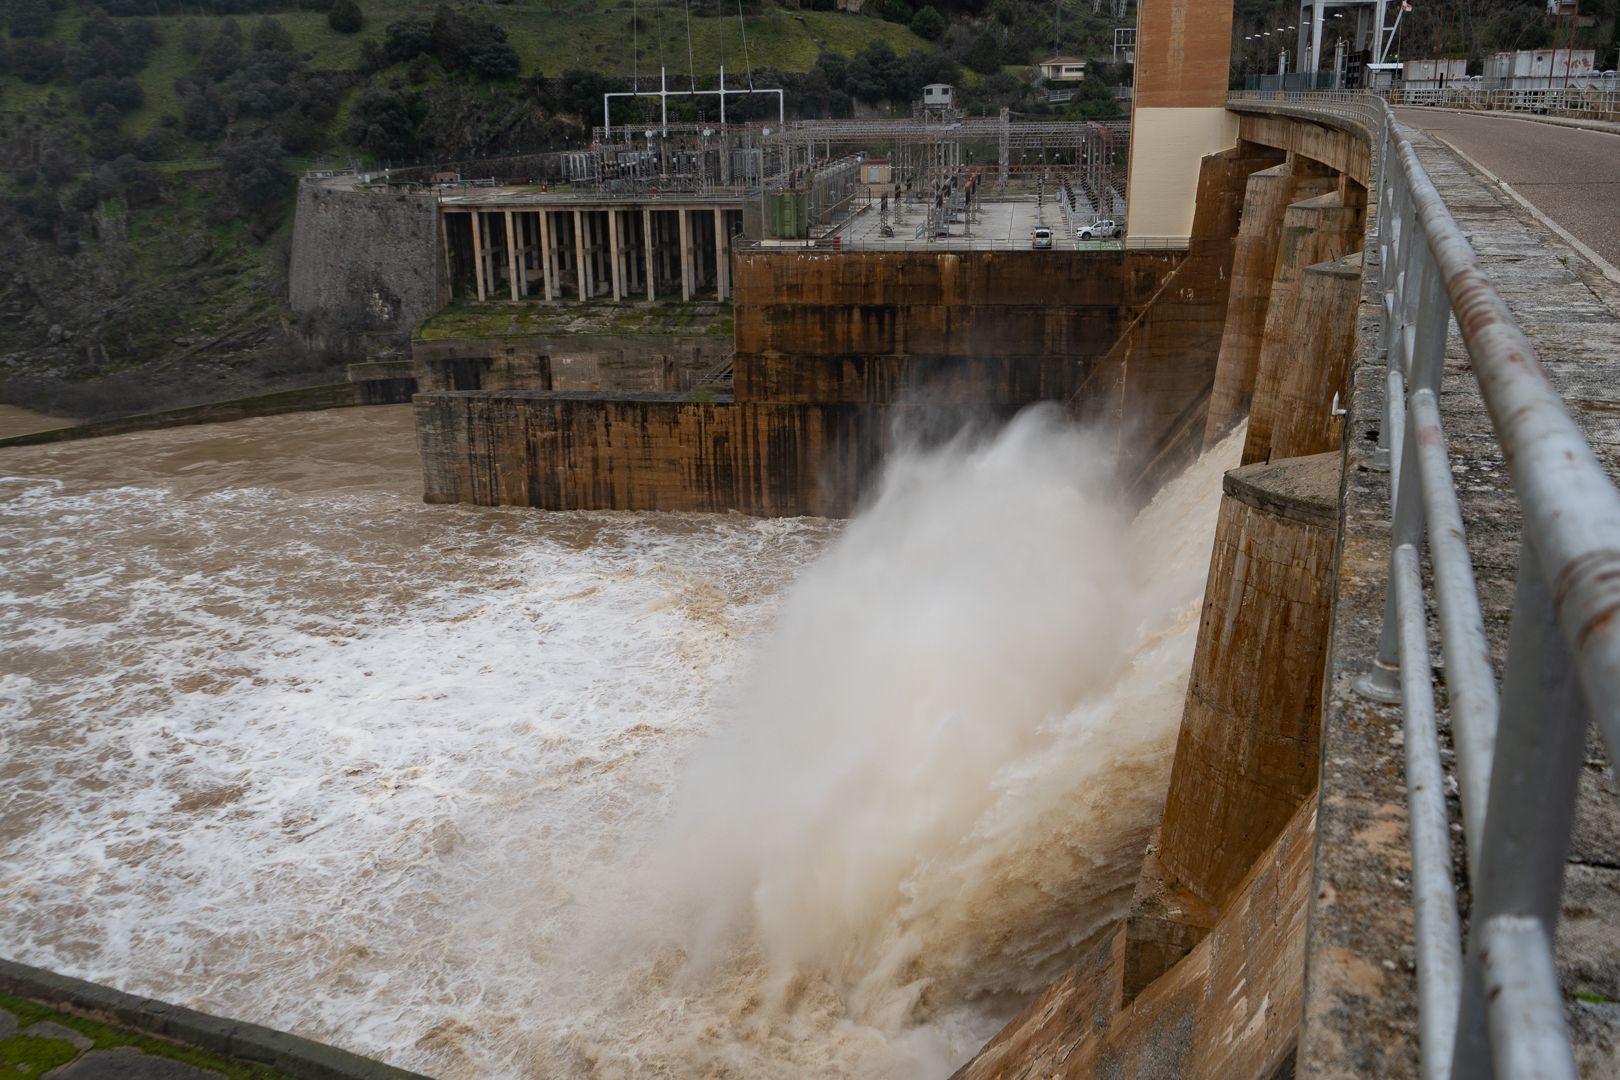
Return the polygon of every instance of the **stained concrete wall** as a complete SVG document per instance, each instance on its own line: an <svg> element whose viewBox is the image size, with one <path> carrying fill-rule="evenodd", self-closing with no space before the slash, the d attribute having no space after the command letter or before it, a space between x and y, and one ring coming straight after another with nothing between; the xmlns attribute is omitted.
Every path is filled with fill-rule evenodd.
<svg viewBox="0 0 1620 1080"><path fill-rule="evenodd" d="M1217 909L1317 783L1323 676L1331 601L1331 569L1336 543L1340 464L1337 452L1236 469L1227 473L1196 647L1156 856L1164 885Z"/></svg>
<svg viewBox="0 0 1620 1080"><path fill-rule="evenodd" d="M1081 414L1114 422L1126 435L1137 488L1144 496L1195 458L1200 449L1228 305L1228 289L1244 193L1249 175L1277 164L1281 155L1267 148L1243 146L1203 159L1199 175L1197 208L1189 251L1106 353L1092 367L1076 398Z"/></svg>
<svg viewBox="0 0 1620 1080"><path fill-rule="evenodd" d="M738 400L880 402L921 394L931 401L1014 405L1072 396L1127 323L1154 294L1182 256L1162 253L1019 251L837 253L786 251L736 254L736 393Z"/></svg>
<svg viewBox="0 0 1620 1080"><path fill-rule="evenodd" d="M1306 920L1315 833L1316 803L1313 798L1302 805L1233 892L1233 900L1214 927L1171 971L1128 1002L1121 994L1126 947L1123 924L1094 946L953 1076L953 1080L1024 1080L1028 1078L1106 1078L1110 1080L1164 1080L1175 1077L1266 1080L1290 1074L1301 1014Z"/></svg>
<svg viewBox="0 0 1620 1080"><path fill-rule="evenodd" d="M1287 207L1293 202L1333 191L1336 181L1326 170L1301 162L1286 162L1250 175L1244 195L1241 226L1235 243L1227 310L1203 443L1206 448L1212 446L1249 414L1273 282L1277 273L1278 241Z"/></svg>
<svg viewBox="0 0 1620 1080"><path fill-rule="evenodd" d="M1247 438L1242 459L1245 464L1271 459L1271 431L1285 403L1279 392L1287 371L1300 365L1317 344L1307 331L1325 331L1338 350L1348 350L1343 335L1344 306L1335 304L1333 311L1309 313L1308 303L1320 299L1322 281L1315 281L1311 298L1304 295L1308 269L1315 264L1335 260L1360 248L1364 208L1337 191L1291 204L1285 212L1266 318L1266 327L1258 357ZM1331 401L1315 403L1289 402L1326 414ZM1323 375L1344 372L1347 359L1342 357ZM1324 317L1339 322L1341 326L1324 326Z"/></svg>
<svg viewBox="0 0 1620 1080"><path fill-rule="evenodd" d="M416 340L411 344L414 369L420 390L496 390L500 389L621 392L626 391L679 391L692 389L704 377L724 365L734 346L730 337L715 336L562 334L473 339Z"/></svg>
<svg viewBox="0 0 1620 1080"><path fill-rule="evenodd" d="M289 300L302 332L316 343L339 345L366 331L386 331L402 338L449 300L435 199L428 196L350 190L307 181L300 184L294 221L289 279Z"/></svg>
<svg viewBox="0 0 1620 1080"><path fill-rule="evenodd" d="M1290 326L1298 348L1282 355L1271 386L1275 387L1267 413L1269 422L1268 455L1271 461L1338 450L1343 440L1344 418L1333 414L1333 403L1337 396L1342 410L1349 398L1349 374L1362 291L1362 255L1358 253L1306 268L1302 281L1297 319Z"/></svg>
<svg viewBox="0 0 1620 1080"><path fill-rule="evenodd" d="M725 338L694 339L673 372L663 362L677 339L622 340L622 365L605 363L603 338L504 338L493 356L488 342L415 342L416 371L423 391L416 401L427 500L560 508L732 511L772 515L848 515L901 417L923 417L953 429L970 421L1010 417L1020 407L1043 400L1068 401L1085 380L1089 358L1100 354L1143 302L1155 294L1181 255L1110 252L982 252L740 253L736 260L734 401L683 401L672 395L618 393L604 398L564 392L572 386L599 391L687 385L722 361ZM571 370L559 362L571 353L593 358Z"/></svg>
<svg viewBox="0 0 1620 1080"><path fill-rule="evenodd" d="M738 512L770 516L846 516L852 513L884 453L904 431L928 441L929 433L947 434L975 421L1009 419L1014 409L850 405L838 403L693 401L674 395L601 395L507 391L419 393L415 401L426 501L568 509L628 508L665 511Z"/></svg>

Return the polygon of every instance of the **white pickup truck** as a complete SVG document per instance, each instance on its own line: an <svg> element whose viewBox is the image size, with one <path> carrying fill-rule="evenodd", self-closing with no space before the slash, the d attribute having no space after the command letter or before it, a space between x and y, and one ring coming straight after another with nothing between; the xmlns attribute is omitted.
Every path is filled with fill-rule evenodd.
<svg viewBox="0 0 1620 1080"><path fill-rule="evenodd" d="M1110 219L1104 219L1076 229L1076 240L1100 240L1117 238L1121 229L1116 222Z"/></svg>

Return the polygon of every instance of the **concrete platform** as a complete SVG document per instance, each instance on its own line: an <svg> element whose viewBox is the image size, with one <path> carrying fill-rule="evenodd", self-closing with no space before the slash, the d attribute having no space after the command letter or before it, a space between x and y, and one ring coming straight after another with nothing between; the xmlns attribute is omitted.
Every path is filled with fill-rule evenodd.
<svg viewBox="0 0 1620 1080"><path fill-rule="evenodd" d="M877 202L865 208L835 233L844 248L859 250L1031 250L1034 231L1038 226L1053 229L1055 250L1093 250L1118 248L1118 242L1078 242L1056 195L1039 202L1034 195L985 200L965 219L953 221L946 227L949 235L929 237L923 232L927 218L927 207L921 202L902 201L898 210L891 204L888 217L895 236L886 238L880 234L881 217Z"/></svg>

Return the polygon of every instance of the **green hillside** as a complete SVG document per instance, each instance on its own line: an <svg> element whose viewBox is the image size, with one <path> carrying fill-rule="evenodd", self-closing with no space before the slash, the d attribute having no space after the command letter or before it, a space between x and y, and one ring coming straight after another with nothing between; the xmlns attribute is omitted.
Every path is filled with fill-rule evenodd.
<svg viewBox="0 0 1620 1080"><path fill-rule="evenodd" d="M286 309L286 262L295 177L315 161L448 162L579 147L599 121L603 92L655 86L662 65L673 89L712 88L722 62L730 84L782 87L792 116L850 116L859 108L905 107L928 81L954 82L967 110L1104 119L1121 115L1111 87L1129 74L1109 63L1114 29L1135 24L1134 3L1116 15L1112 0L869 0L858 14L836 11L837 0L134 0L0 0L0 398L73 413L117 412L134 397L150 407L202 389L296 376L345 357L346 344L302 337ZM1551 26L1540 0L1497 0L1473 15L1472 0L1438 0L1409 15L1401 47L1475 56L1490 48L1543 44ZM1090 77L1071 101L1050 104L1030 65L1055 51L1091 59ZM1614 0L1590 0L1581 9L1598 20L1576 37L1615 64ZM1236 34L1286 18L1284 0L1241 0ZM713 98L670 102L675 119L713 119ZM774 98L728 102L729 117L774 114Z"/></svg>

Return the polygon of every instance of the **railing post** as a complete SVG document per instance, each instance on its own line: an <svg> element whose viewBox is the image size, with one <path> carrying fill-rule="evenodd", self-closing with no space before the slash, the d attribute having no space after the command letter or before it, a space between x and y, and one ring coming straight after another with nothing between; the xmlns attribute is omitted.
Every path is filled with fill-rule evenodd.
<svg viewBox="0 0 1620 1080"><path fill-rule="evenodd" d="M1460 1078L1490 1076L1494 1058L1504 1076L1572 1079L1576 1076L1557 983L1508 970L1490 953L1494 934L1526 940L1514 920L1533 920L1547 950L1555 937L1578 778L1584 754L1586 717L1540 562L1528 532L1521 535L1518 576L1489 797L1480 858L1471 871L1473 898L1453 1075ZM1513 1008L1497 1008L1497 999L1505 995ZM1535 963L1551 969L1550 955Z"/></svg>

